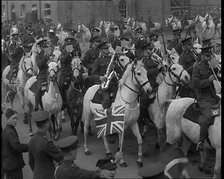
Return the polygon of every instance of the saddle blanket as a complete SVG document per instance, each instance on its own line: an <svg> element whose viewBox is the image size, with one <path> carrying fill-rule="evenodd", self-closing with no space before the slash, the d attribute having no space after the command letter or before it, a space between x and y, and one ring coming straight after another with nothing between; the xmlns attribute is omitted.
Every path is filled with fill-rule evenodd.
<svg viewBox="0 0 224 179"><path fill-rule="evenodd" d="M98 89L93 98L91 101L93 103L102 104L103 98L102 94L100 94L100 89Z"/></svg>
<svg viewBox="0 0 224 179"><path fill-rule="evenodd" d="M200 108L197 102L196 102L194 103L193 103L188 107L183 116L185 118L191 121L200 125L199 122L199 118L201 114L200 109ZM212 120L210 125L213 125L214 123L214 119L215 119L213 116L213 120Z"/></svg>
<svg viewBox="0 0 224 179"><path fill-rule="evenodd" d="M29 91L33 91L31 92L35 93L37 92L37 81L35 81L31 86L29 89L31 90Z"/></svg>
<svg viewBox="0 0 224 179"><path fill-rule="evenodd" d="M95 115L94 119L96 124L97 134L97 138L99 138L101 136L106 136L110 134L117 133L121 133L123 132L124 122L125 107L124 105L120 105L104 110L103 108L97 109L95 109L94 114Z"/></svg>

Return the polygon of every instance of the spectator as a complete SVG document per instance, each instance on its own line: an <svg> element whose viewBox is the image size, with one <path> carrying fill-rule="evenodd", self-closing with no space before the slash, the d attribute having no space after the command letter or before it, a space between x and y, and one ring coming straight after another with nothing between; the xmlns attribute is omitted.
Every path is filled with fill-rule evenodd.
<svg viewBox="0 0 224 179"><path fill-rule="evenodd" d="M6 176L6 179L23 179L23 176L22 169L25 165L23 158L22 153L28 152L28 145L26 144L21 144L19 141L18 134L15 128L17 123L18 116L16 111L12 109L7 109L5 113L6 118L7 120L7 124L3 131L2 135L2 154L3 170Z"/></svg>
<svg viewBox="0 0 224 179"><path fill-rule="evenodd" d="M48 116L49 116L48 112L44 111L40 111L33 113L33 118L36 123L37 127L37 133L31 137L31 138L28 145L29 145L29 165L31 169L33 172L33 179L55 179L54 176L55 167L53 162L55 161L59 163L63 160L63 155L61 151L53 142L46 137L46 133L49 128L49 121Z"/></svg>

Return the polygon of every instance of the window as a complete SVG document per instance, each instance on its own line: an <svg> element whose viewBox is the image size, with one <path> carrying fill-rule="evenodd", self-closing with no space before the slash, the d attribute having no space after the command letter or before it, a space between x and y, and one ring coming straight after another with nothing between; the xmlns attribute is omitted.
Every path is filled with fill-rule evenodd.
<svg viewBox="0 0 224 179"><path fill-rule="evenodd" d="M48 3L44 5L44 9L45 17L50 17L51 13L51 9L50 4L48 4Z"/></svg>
<svg viewBox="0 0 224 179"><path fill-rule="evenodd" d="M25 4L21 4L21 16L25 16L26 9Z"/></svg>
<svg viewBox="0 0 224 179"><path fill-rule="evenodd" d="M119 11L121 15L121 17L126 18L126 0L121 0L119 4Z"/></svg>

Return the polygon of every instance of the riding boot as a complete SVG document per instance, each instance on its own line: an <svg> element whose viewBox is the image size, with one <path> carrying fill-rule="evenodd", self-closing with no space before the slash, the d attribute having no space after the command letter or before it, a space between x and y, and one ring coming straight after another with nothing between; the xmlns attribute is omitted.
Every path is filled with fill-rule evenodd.
<svg viewBox="0 0 224 179"><path fill-rule="evenodd" d="M104 109L106 109L110 108L111 104L110 97L110 93L107 91L103 91L102 94L103 94L103 98L102 105Z"/></svg>
<svg viewBox="0 0 224 179"><path fill-rule="evenodd" d="M40 102L41 98L40 100L41 96L41 93L40 95L41 91L39 90L38 90L35 95L35 107L34 111L38 111L39 110L38 106Z"/></svg>
<svg viewBox="0 0 224 179"><path fill-rule="evenodd" d="M209 124L206 120L206 122L201 123L200 132L200 136L199 141L196 148L197 151L202 151L203 149L203 147L204 141L207 136L208 128L209 128Z"/></svg>

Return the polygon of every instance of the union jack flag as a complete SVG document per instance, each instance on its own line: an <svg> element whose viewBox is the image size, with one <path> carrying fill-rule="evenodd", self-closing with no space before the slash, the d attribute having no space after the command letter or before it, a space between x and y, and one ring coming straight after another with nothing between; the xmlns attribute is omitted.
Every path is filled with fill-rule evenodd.
<svg viewBox="0 0 224 179"><path fill-rule="evenodd" d="M118 132L121 133L123 132L124 118L125 106L123 105L119 105L121 106L115 106L115 107L104 110L105 109L95 109L95 115L96 115L94 120L95 120L97 130L98 130L97 134L97 138L98 138L103 135L105 136L111 134Z"/></svg>

